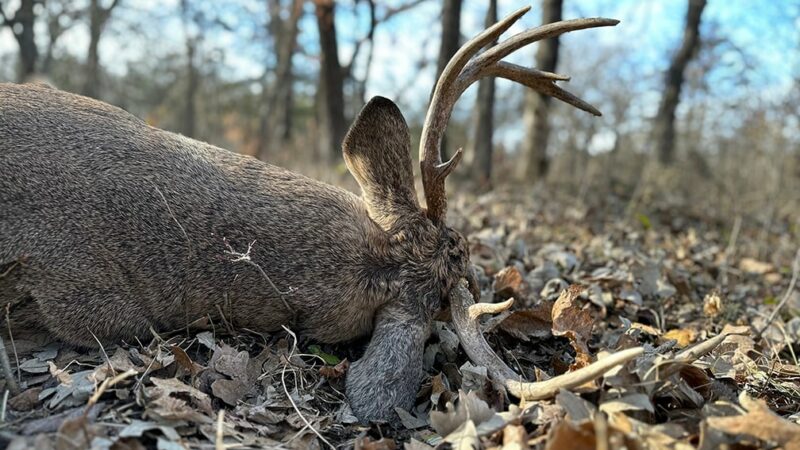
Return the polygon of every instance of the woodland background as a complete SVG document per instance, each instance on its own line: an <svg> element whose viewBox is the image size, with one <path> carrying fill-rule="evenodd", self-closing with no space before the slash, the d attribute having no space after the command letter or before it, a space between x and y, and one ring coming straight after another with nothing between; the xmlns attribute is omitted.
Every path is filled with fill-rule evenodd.
<svg viewBox="0 0 800 450"><path fill-rule="evenodd" d="M795 234L800 186L800 89L800 1L667 1L547 0L534 2L533 9L511 32L564 18L599 16L621 19L617 27L570 34L515 54L511 62L572 75L567 88L597 106L605 115L599 119L508 82L487 80L464 95L449 125L445 152L465 146L469 170L459 169L460 181L483 192L493 187L552 186L577 197L612 194L627 206L621 211L634 219L651 205L680 207L683 213L700 215L730 225L739 217L746 227L788 226ZM192 0L3 0L0 4L0 81L18 81L42 78L58 87L116 104L157 126L331 181L353 186L344 173L339 144L353 116L373 94L393 98L405 113L416 142L435 77L459 45L492 21L528 3L514 0L352 0L239 0L220 2Z"/></svg>
<svg viewBox="0 0 800 450"><path fill-rule="evenodd" d="M604 112L597 118L503 80L484 80L463 95L449 124L444 151L465 147L465 160L450 178L450 224L468 238L484 302L515 300L513 308L482 323L486 338L500 357L529 381L560 374L609 350L642 345L646 354L577 394L563 391L554 399L517 403L496 390L483 367L471 365L449 323L436 321L424 355L425 376L413 408L399 416L402 424L357 424L343 393L348 362L360 359L366 342L327 345L299 340L291 331L266 335L211 322L154 336L152 340L88 351L42 340L9 339L20 394L11 395L5 379L0 407L0 448L183 448L351 448L366 449L499 448L556 450L610 448L651 449L800 448L800 159L800 0L531 0L533 9L505 35L561 19L598 16L621 19L619 26L579 31L515 52L510 62L573 76L566 88ZM357 190L342 161L340 143L353 117L372 95L381 95L397 101L410 126L415 149L435 78L458 46L497 19L528 4L518 0L0 0L0 81L42 81L122 107L151 124ZM565 287L583 285L580 297Z"/></svg>

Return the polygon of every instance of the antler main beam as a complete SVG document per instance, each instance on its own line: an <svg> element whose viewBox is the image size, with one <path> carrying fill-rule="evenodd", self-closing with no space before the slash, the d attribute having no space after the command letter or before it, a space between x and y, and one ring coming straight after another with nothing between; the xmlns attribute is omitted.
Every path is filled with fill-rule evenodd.
<svg viewBox="0 0 800 450"><path fill-rule="evenodd" d="M520 376L505 364L502 360L491 348L481 333L478 319L479 315L498 312L511 306L510 301L497 304L475 303L465 281L461 280L451 291L449 296L453 323L463 348L473 363L485 366L493 379L503 384L511 395L527 400L539 400L549 398L557 394L560 389L570 389L596 379L615 366L623 364L643 354L643 347L637 347L620 351L583 368L541 382L529 382L522 380Z"/></svg>
<svg viewBox="0 0 800 450"><path fill-rule="evenodd" d="M493 42L529 11L530 7L525 7L511 14L464 44L449 61L438 80L424 122L420 145L420 164L428 217L436 223L442 223L446 214L445 179L462 158L461 148L446 163L441 160L441 141L454 105L463 92L473 83L487 76L504 78L526 86L540 93L551 96L597 116L601 115L598 110L586 102L556 85L554 81L569 81L568 76L526 68L500 60L519 49L539 40L555 37L567 32L596 27L616 25L619 21L611 19L595 18L568 20L545 25L519 33L478 55L480 50Z"/></svg>

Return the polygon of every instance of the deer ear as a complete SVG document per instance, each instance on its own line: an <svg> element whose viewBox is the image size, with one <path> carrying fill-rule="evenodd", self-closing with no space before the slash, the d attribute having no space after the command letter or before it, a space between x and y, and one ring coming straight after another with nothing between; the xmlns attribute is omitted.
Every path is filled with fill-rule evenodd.
<svg viewBox="0 0 800 450"><path fill-rule="evenodd" d="M417 213L421 211L415 190L410 152L410 135L408 127L400 110L391 100L381 97L373 97L364 107L355 120L343 142L343 155L348 168L360 185L371 218L386 230L392 227L398 218L408 213Z"/></svg>

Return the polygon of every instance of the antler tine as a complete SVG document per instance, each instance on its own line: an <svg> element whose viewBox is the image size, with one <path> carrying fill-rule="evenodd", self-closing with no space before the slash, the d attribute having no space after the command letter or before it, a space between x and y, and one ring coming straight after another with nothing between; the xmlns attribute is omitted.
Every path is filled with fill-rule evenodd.
<svg viewBox="0 0 800 450"><path fill-rule="evenodd" d="M584 18L578 19L566 20L543 25L517 34L493 47L489 49L475 59L474 64L478 67L486 67L499 61L514 52L534 42L541 40L555 37L568 32L575 31L583 29L617 25L620 20L604 18Z"/></svg>
<svg viewBox="0 0 800 450"><path fill-rule="evenodd" d="M520 381L520 376L507 366L491 348L481 333L478 322L478 312L483 313L500 310L511 305L500 304L495 307L486 307L481 303L475 304L467 286L466 280L462 280L450 291L450 302L453 323L463 347L470 359L476 364L485 366L494 380L502 383L512 395L527 400L539 400L551 397L558 393L560 389L569 389L596 379L615 366L623 364L644 353L643 347L636 347L618 352L581 369L540 382L530 382Z"/></svg>
<svg viewBox="0 0 800 450"><path fill-rule="evenodd" d="M443 220L446 212L445 179L460 161L462 154L460 149L449 161L442 163L440 150L441 140L455 102L463 90L458 81L459 76L466 65L480 49L491 43L530 10L530 6L519 9L464 44L449 61L438 80L426 116L421 136L419 156L428 217L435 222Z"/></svg>
<svg viewBox="0 0 800 450"><path fill-rule="evenodd" d="M532 89L542 93L556 98L580 109L596 116L602 116L601 112L592 105L560 87L553 82L556 81L567 81L571 78L564 75L551 73L527 68L513 64L501 61L485 69L481 73L472 75L478 77L493 76L507 79L526 86Z"/></svg>
<svg viewBox="0 0 800 450"><path fill-rule="evenodd" d="M589 28L617 25L619 21L614 19L596 18L568 20L545 25L520 33L488 49L482 54L475 56L480 49L490 44L528 11L531 7L525 7L513 13L484 31L461 47L448 63L439 78L426 115L420 142L420 164L428 218L437 223L443 222L446 212L445 179L462 158L462 150L458 150L449 161L442 163L440 149L441 141L454 105L465 89L480 78L491 76L509 79L600 117L600 112L590 104L556 85L554 81L568 81L568 76L526 68L499 61L506 56L531 43L544 39L558 36L564 33Z"/></svg>

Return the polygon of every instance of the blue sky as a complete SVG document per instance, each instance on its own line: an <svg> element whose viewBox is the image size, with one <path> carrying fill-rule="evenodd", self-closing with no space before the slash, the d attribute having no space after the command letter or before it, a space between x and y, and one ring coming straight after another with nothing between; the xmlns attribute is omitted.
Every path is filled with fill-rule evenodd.
<svg viewBox="0 0 800 450"><path fill-rule="evenodd" d="M604 83L629 83L643 115L652 114L660 96L658 90L669 57L680 41L687 0L565 0L564 18L601 16L621 19L618 27L588 30L566 35L562 41L564 56L560 69L574 76L567 87L602 101ZM790 92L800 71L800 0L709 0L703 19L702 36L723 42L706 56L715 63L707 76L708 92L693 100L722 103L733 96L757 96L757 101L776 101ZM375 36L375 52L367 87L368 95L382 95L395 98L412 121L421 117L434 79L434 66L430 64L420 70L417 64L422 58L434 62L438 46L440 1L431 0L380 25ZM101 60L105 67L116 73L124 72L128 64L151 58L153 54L182 54L184 30L177 14L178 0L124 0L101 46ZM244 0L231 4L203 3L200 8L212 8L233 27L233 32L216 29L207 32L204 52L224 54L223 75L232 80L255 79L262 73L264 62L271 57L260 28L266 2L262 0ZM354 41L367 33L368 19L363 1L356 8L353 1L341 1L336 18L342 62L349 61ZM317 70L317 41L315 20L310 3L301 25L300 40L305 52L294 59L298 70L312 78ZM464 0L462 34L469 38L482 29L487 2L483 0ZM515 0L499 0L500 16L529 4L534 7L506 36L540 24L540 3ZM88 39L85 23L80 23L65 34L57 50L83 59ZM521 97L522 89L501 81L498 85L501 101L516 101ZM0 54L16 53L16 45L8 29L0 31ZM512 55L509 60L529 67L534 59L535 45ZM474 93L469 90L456 111L457 116L468 114ZM359 77L363 74L364 48L354 70ZM379 17L385 5L398 5L406 0L387 0L379 3ZM18 0L5 0L5 11L15 10Z"/></svg>

